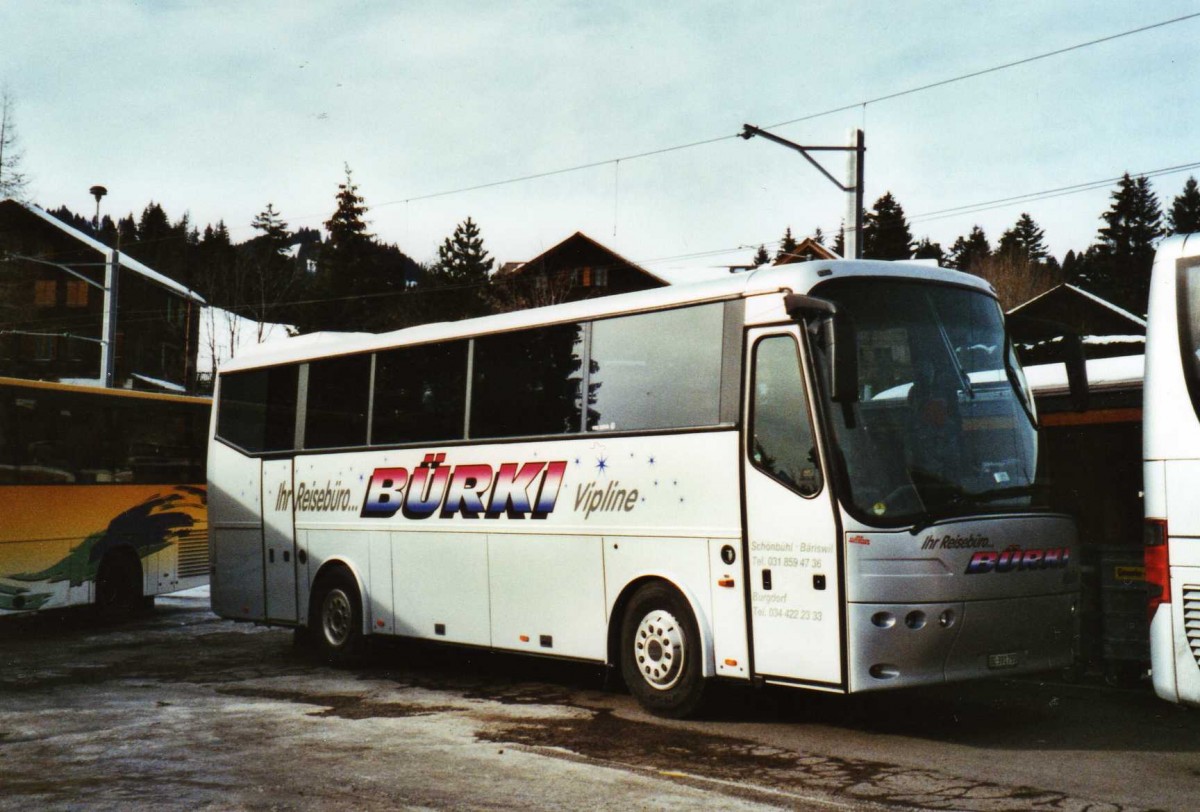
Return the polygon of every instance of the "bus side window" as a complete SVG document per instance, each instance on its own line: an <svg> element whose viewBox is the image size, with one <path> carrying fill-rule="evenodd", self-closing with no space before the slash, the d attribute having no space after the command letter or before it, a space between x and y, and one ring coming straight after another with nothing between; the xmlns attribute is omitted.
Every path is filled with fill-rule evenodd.
<svg viewBox="0 0 1200 812"><path fill-rule="evenodd" d="M292 365L225 374L221 378L218 412L217 436L249 452L290 450L294 447L298 373L298 365Z"/></svg>
<svg viewBox="0 0 1200 812"><path fill-rule="evenodd" d="M333 448L365 445L367 438L367 410L369 394L370 354L316 360L309 364L304 441L305 448Z"/></svg>
<svg viewBox="0 0 1200 812"><path fill-rule="evenodd" d="M475 340L470 427L471 438L487 438L578 433L581 429L580 398L583 325L565 324L486 336Z"/></svg>
<svg viewBox="0 0 1200 812"><path fill-rule="evenodd" d="M796 341L790 336L772 336L759 341L754 351L753 387L750 426L750 453L753 464L769 476L805 496L816 495L822 489L822 476L809 414L808 404Z"/></svg>
<svg viewBox="0 0 1200 812"><path fill-rule="evenodd" d="M457 341L380 351L376 355L376 365L371 440L372 445L379 445L420 442L438 442L462 439L465 408L468 340Z"/></svg>
<svg viewBox="0 0 1200 812"><path fill-rule="evenodd" d="M593 323L589 384L587 428L591 432L680 428L717 425L720 421L720 393L724 306L717 303L600 320Z"/></svg>

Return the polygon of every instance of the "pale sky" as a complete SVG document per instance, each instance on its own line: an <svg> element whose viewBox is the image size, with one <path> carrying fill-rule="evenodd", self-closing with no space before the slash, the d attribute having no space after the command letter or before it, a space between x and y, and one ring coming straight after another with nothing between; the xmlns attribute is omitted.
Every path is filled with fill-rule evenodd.
<svg viewBox="0 0 1200 812"><path fill-rule="evenodd" d="M249 237L251 218L271 201L291 227L318 226L330 215L346 163L367 201L372 232L426 263L459 221L472 216L497 262L527 260L579 229L653 271L748 261L756 245L822 228L832 237L846 209L844 196L797 154L761 139L730 139L748 122L763 128L1198 12L1200 3L935 0L809 0L793 3L725 3L207 2L39 2L0 0L0 79L15 99L16 121L35 203L92 213L91 184L108 186L103 212L119 217L158 200L174 220L187 211L198 226L224 218L236 241ZM979 77L772 130L804 144L842 144L853 126L866 130L866 205L890 189L904 207L915 235L949 244L978 222L992 240L1029 210L1057 256L1092 243L1112 187L935 219L928 213L1200 161L1199 17ZM414 198L602 161L596 168L423 200ZM1165 210L1193 169L1152 179ZM717 142L616 163L611 160L721 137ZM828 153L820 158L840 178L845 158Z"/></svg>

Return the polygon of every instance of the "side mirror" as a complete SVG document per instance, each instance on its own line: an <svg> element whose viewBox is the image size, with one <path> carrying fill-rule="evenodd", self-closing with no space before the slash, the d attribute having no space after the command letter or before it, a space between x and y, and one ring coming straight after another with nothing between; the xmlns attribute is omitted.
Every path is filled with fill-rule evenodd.
<svg viewBox="0 0 1200 812"><path fill-rule="evenodd" d="M792 319L806 322L818 320L820 341L829 359L831 374L830 388L833 401L846 404L859 401L856 339L851 321L844 315L839 316L836 306L828 300L799 294L787 294L784 300L785 309Z"/></svg>

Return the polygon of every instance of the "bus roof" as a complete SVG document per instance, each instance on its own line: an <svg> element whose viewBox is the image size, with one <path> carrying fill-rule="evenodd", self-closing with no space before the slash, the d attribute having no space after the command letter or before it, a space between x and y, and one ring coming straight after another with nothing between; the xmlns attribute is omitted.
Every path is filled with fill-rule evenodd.
<svg viewBox="0 0 1200 812"><path fill-rule="evenodd" d="M974 275L919 263L870 260L818 260L810 262L766 267L720 279L602 297L457 321L426 324L380 334L349 332L315 333L256 347L221 365L221 372L269 366L303 360L510 331L527 327L583 321L635 312L643 312L706 302L741 298L786 290L807 294L817 283L839 278L867 276L916 279L972 287L994 296L990 283Z"/></svg>

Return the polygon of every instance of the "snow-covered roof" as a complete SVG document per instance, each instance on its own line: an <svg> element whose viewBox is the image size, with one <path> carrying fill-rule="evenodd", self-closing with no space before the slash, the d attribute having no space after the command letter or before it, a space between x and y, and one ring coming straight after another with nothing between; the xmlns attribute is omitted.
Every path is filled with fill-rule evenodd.
<svg viewBox="0 0 1200 812"><path fill-rule="evenodd" d="M655 267L654 275L672 285L682 285L711 280L727 278L732 275L728 265L713 265L713 260L709 259L701 262L683 263L673 263Z"/></svg>
<svg viewBox="0 0 1200 812"><path fill-rule="evenodd" d="M1113 312L1118 315L1143 327L1147 326L1145 319L1135 315L1096 295L1069 283L1065 283L1048 290L1014 308L1009 313L1016 313L1030 306L1047 296L1062 288L1069 290Z"/></svg>
<svg viewBox="0 0 1200 812"><path fill-rule="evenodd" d="M2 202L11 202L20 206L51 225L92 249L111 258L112 249L89 235L65 223L34 204L22 202L12 198L5 198ZM203 304L205 300L200 295L174 280L152 269L127 254L121 253L119 257L121 267L141 275L198 303Z"/></svg>
<svg viewBox="0 0 1200 812"><path fill-rule="evenodd" d="M253 355L239 356L225 368L234 369L297 361L326 354L337 355L371 351L388 347L445 340L462 336L501 332L541 324L556 324L590 320L610 315L682 306L737 297L747 297L784 291L807 292L818 283L833 278L850 278L864 276L888 276L896 278L917 278L969 287L989 293L992 289L982 278L952 270L919 266L911 263L870 260L817 261L761 268L748 273L723 274L721 278L684 285L671 285L630 293L592 298L545 307L487 316L463 321L428 324L382 334L341 333L276 343Z"/></svg>
<svg viewBox="0 0 1200 812"><path fill-rule="evenodd" d="M287 339L294 331L294 327L284 324L258 322L217 307L202 307L199 329L199 351L197 364L199 373L211 373L233 357L252 352L259 346Z"/></svg>
<svg viewBox="0 0 1200 812"><path fill-rule="evenodd" d="M187 392L186 387L176 383L138 373L132 373L131 377L139 381L169 392L178 393L183 394Z"/></svg>
<svg viewBox="0 0 1200 812"><path fill-rule="evenodd" d="M1142 388L1144 371L1144 355L1130 355L1087 360L1088 390ZM1029 384L1036 395L1066 394L1069 390L1065 364L1052 363L1025 367L1024 371Z"/></svg>

